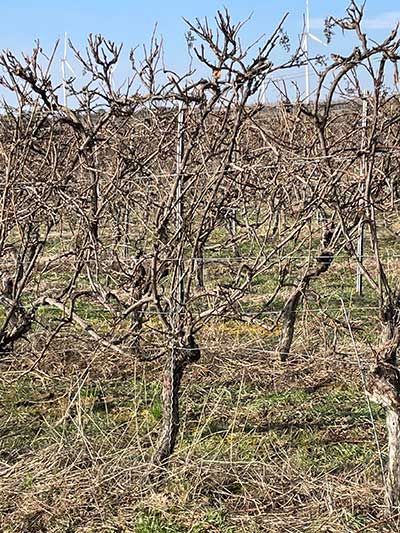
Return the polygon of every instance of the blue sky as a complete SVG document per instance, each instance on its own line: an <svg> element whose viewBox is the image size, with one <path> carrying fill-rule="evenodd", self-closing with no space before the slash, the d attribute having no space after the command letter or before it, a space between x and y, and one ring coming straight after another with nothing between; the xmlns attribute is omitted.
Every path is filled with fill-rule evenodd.
<svg viewBox="0 0 400 533"><path fill-rule="evenodd" d="M88 33L101 33L118 42L124 42L126 48L148 42L155 23L158 22L158 31L164 38L167 58L179 65L186 65L186 56L184 34L186 27L181 17L192 20L196 17L213 17L217 9L227 6L234 19L243 19L253 12L252 18L244 31L244 35L249 41L263 33L269 33L285 11L290 12L286 27L291 37L296 39L302 28L302 17L305 7L305 0L255 0L247 2L236 0L226 0L222 2L207 0L193 2L180 0L143 0L139 2L134 0L68 0L64 2L49 0L3 0L2 15L0 22L0 48L8 48L14 51L29 51L34 40L39 37L44 48L48 49L55 40L67 32L77 45L82 46ZM367 0L366 15L366 25L370 34L378 38L384 35L400 17L400 0ZM313 31L318 34L318 22L328 14L341 15L348 4L347 0L310 0L311 16L314 20Z"/></svg>
<svg viewBox="0 0 400 533"><path fill-rule="evenodd" d="M227 0L223 3L212 0L206 0L193 2L180 0L144 0L140 2L133 0L68 0L64 3L51 0L3 0L2 15L0 22L0 48L8 48L15 52L30 50L35 39L39 38L44 50L50 50L56 39L66 32L78 47L82 47L89 32L103 34L107 37L125 45L124 51L127 58L129 48L148 42L156 22L158 23L158 34L164 38L166 63L173 69L183 72L188 63L188 58L184 36L186 29L182 16L192 20L206 16L212 18L216 11L224 6L228 8L234 20L242 20L252 13L252 17L243 32L244 41L250 43L257 37L264 33L269 34L285 12L289 11L289 17L285 26L292 40L297 43L302 27L306 0L255 0L247 2L236 0ZM400 18L400 0L367 0L365 27L369 35L377 40L383 38ZM322 36L321 22L329 13L338 16L343 15L348 4L348 0L309 0L312 22L312 30L316 35ZM312 45L315 54L333 51L343 53L351 51L354 44L338 35L335 43L330 49L326 49L317 44ZM118 68L120 77L125 77L128 63L124 61Z"/></svg>

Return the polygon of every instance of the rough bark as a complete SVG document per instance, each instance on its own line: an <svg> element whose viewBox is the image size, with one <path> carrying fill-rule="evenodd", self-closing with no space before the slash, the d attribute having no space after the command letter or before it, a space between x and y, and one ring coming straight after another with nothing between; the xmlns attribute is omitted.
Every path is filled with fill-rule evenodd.
<svg viewBox="0 0 400 533"><path fill-rule="evenodd" d="M204 261L203 256L196 258L196 278L197 288L202 289L205 287L204 280Z"/></svg>
<svg viewBox="0 0 400 533"><path fill-rule="evenodd" d="M331 265L333 257L331 252L325 251L317 258L318 268L309 271L304 275L299 284L286 303L282 315L282 329L280 339L277 348L277 352L279 355L282 362L286 361L290 353L291 347L293 340L295 329L297 309L302 300L304 293L307 289L312 279L327 271Z"/></svg>
<svg viewBox="0 0 400 533"><path fill-rule="evenodd" d="M153 457L154 464L162 464L168 459L174 450L179 429L180 420L179 405L179 400L180 386L184 370L183 363L176 358L179 357L176 347L173 347L167 364L164 373L162 387L162 424L160 434L158 447Z"/></svg>
<svg viewBox="0 0 400 533"><path fill-rule="evenodd" d="M391 513L400 507L400 373L398 367L397 354L400 344L400 319L397 305L388 307L383 314L384 323L383 327L384 335L386 339L380 349L380 360L377 365L371 372L368 377L367 389L371 399L386 409L386 420L388 439L388 457L386 487L386 499L387 511Z"/></svg>
<svg viewBox="0 0 400 533"><path fill-rule="evenodd" d="M180 394L180 387L185 368L192 362L198 361L200 357L200 350L192 335L188 339L183 348L178 346L172 346L164 372L162 388L162 422L158 446L153 458L153 463L157 465L161 465L167 462L174 450L180 426L179 398Z"/></svg>
<svg viewBox="0 0 400 533"><path fill-rule="evenodd" d="M398 508L400 504L400 413L398 409L397 410L387 409L386 421L388 434L388 462L387 485L387 505L390 511L394 508Z"/></svg>
<svg viewBox="0 0 400 533"><path fill-rule="evenodd" d="M296 317L296 310L302 298L302 288L300 288L295 291L287 302L283 311L282 318L282 329L279 342L277 349L281 361L285 362L289 355L294 336Z"/></svg>

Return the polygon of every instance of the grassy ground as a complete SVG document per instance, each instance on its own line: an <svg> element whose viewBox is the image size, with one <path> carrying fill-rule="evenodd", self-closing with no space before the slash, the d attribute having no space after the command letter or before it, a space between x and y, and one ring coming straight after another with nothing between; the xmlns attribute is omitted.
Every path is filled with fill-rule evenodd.
<svg viewBox="0 0 400 533"><path fill-rule="evenodd" d="M314 351L296 343L301 356L295 354L289 364L281 365L272 354L253 348L235 347L236 331L225 327L216 337L217 326L204 341L209 345L201 363L192 367L185 379L182 396L182 429L176 452L164 477L159 480L149 479L151 450L155 443L161 416L159 376L161 371L159 364L143 367L106 353L90 352L84 344L78 346L62 360L49 358L34 371L22 377L10 365L2 374L0 473L0 530L6 533L27 532L171 532L291 532L398 531L397 524L384 517L382 474L371 415L385 462L385 438L383 414L376 406L369 407L363 392L357 358L351 353L339 355Z"/></svg>
<svg viewBox="0 0 400 533"><path fill-rule="evenodd" d="M375 294L366 286L363 298L354 296L354 266L337 260L325 277L314 281L298 318L296 337L292 354L287 364L281 364L274 353L279 327L272 333L255 325L226 320L208 324L201 335L202 360L188 371L183 382L181 430L175 453L161 479L152 476L151 459L161 419L160 382L163 361L144 366L127 357L101 348L74 327L64 329L44 358L36 361L45 334L39 327L29 342L19 344L16 357L2 358L0 380L0 531L6 533L112 533L291 532L399 532L399 516L385 517L382 466L386 460L384 412L367 401L361 376L373 362L379 331ZM273 291L274 279L265 275L245 304L258 312L263 312L263 296ZM100 332L108 317L84 302L77 311ZM342 300L348 309L357 345L349 338ZM59 312L45 307L39 318L45 322L57 318ZM273 321L267 313L262 318ZM275 304L280 309L284 300Z"/></svg>

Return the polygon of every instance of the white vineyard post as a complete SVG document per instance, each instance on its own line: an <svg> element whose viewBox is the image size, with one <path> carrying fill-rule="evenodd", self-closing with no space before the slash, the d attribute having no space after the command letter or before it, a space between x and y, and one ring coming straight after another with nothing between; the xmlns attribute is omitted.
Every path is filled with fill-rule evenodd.
<svg viewBox="0 0 400 533"><path fill-rule="evenodd" d="M361 190L363 190L365 185L366 171L366 160L365 151L366 135L368 115L368 92L364 91L362 102L361 136L361 149L360 172L360 182ZM364 245L364 217L362 214L359 224L357 246L357 267L356 290L358 295L362 297L363 291L363 273ZM361 202L360 208L365 207L363 200Z"/></svg>
<svg viewBox="0 0 400 533"><path fill-rule="evenodd" d="M176 218L178 237L182 247L183 233L184 230L183 225L183 184L184 177L182 173L182 165L184 154L184 137L185 115L185 109L183 101L179 101L178 108L178 122L176 160L176 172L177 176L176 197ZM178 302L178 307L180 312L184 299L184 267L181 255L179 253L178 277L176 301Z"/></svg>

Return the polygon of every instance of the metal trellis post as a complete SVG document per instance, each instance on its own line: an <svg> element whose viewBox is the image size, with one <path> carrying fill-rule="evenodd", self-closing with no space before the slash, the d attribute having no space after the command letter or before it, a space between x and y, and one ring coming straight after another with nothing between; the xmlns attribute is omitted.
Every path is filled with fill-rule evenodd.
<svg viewBox="0 0 400 533"><path fill-rule="evenodd" d="M368 92L364 91L362 102L361 143L360 179L361 186L361 190L363 190L365 186L366 172L366 158L364 150L365 150L367 124L368 106L368 99L367 101ZM357 247L357 269L356 290L358 295L362 296L363 290L363 270L362 266L364 257L364 215L362 214L359 224ZM363 201L360 202L360 210L365 206Z"/></svg>

